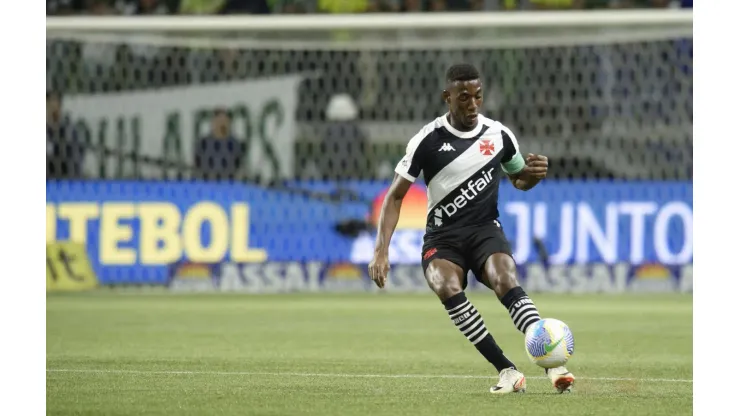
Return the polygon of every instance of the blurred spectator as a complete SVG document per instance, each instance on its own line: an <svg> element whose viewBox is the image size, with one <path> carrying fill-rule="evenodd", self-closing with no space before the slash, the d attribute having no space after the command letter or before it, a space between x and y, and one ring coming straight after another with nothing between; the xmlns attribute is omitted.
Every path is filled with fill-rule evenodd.
<svg viewBox="0 0 740 416"><path fill-rule="evenodd" d="M162 0L116 0L116 7L123 15L156 15L171 14L174 9L171 8L173 2L169 2Z"/></svg>
<svg viewBox="0 0 740 416"><path fill-rule="evenodd" d="M316 2L311 0L269 0L270 7L273 12L287 14L298 14L311 13L315 12Z"/></svg>
<svg viewBox="0 0 740 416"><path fill-rule="evenodd" d="M370 162L367 156L367 139L360 126L358 118L359 111L352 97L347 94L338 94L331 97L326 110L327 127L325 135L322 141L322 154L333 156L321 158L317 161L321 176L326 180L332 180L342 178L367 178L371 175Z"/></svg>
<svg viewBox="0 0 740 416"><path fill-rule="evenodd" d="M271 11L266 0L227 0L225 6L221 9L220 13L225 14L269 14Z"/></svg>
<svg viewBox="0 0 740 416"><path fill-rule="evenodd" d="M424 6L424 0L400 0L399 10L403 12L420 12L425 11Z"/></svg>
<svg viewBox="0 0 740 416"><path fill-rule="evenodd" d="M211 131L209 135L200 139L195 150L195 172L193 176L197 179L210 180L235 180L239 173L247 150L244 142L234 137L231 132L231 118L225 109L215 109L211 124Z"/></svg>
<svg viewBox="0 0 740 416"><path fill-rule="evenodd" d="M72 14L81 10L82 7L81 0L47 0L46 13L48 15L65 15Z"/></svg>
<svg viewBox="0 0 740 416"><path fill-rule="evenodd" d="M100 16L116 14L116 10L112 6L112 2L109 0L85 0L87 14L96 16Z"/></svg>
<svg viewBox="0 0 740 416"><path fill-rule="evenodd" d="M375 0L369 2L368 5L367 11L373 13L393 13L399 11L399 6L398 1L394 0Z"/></svg>
<svg viewBox="0 0 740 416"><path fill-rule="evenodd" d="M447 11L447 0L429 0L429 11L434 12L440 12Z"/></svg>
<svg viewBox="0 0 740 416"><path fill-rule="evenodd" d="M437 11L442 11L442 10L458 12L476 10L477 6L476 5L478 2L474 0L443 0L438 2L439 3L444 5L444 7L440 9L437 9Z"/></svg>
<svg viewBox="0 0 740 416"><path fill-rule="evenodd" d="M666 8L670 6L671 0L632 0L633 6L631 7L644 8Z"/></svg>
<svg viewBox="0 0 740 416"><path fill-rule="evenodd" d="M85 155L85 146L79 139L68 117L63 116L62 105L62 96L56 92L47 92L46 96L47 114L47 137L46 141L47 153L47 179L70 179L82 177L82 168Z"/></svg>

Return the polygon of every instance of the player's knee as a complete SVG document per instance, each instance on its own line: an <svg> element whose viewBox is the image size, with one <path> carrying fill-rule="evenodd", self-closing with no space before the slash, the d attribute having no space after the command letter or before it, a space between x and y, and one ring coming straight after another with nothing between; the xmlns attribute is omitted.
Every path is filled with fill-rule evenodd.
<svg viewBox="0 0 740 416"><path fill-rule="evenodd" d="M510 290L520 285L519 284L516 275L516 267L513 261L509 258L500 256L498 257L491 256L491 258L487 261L485 269L486 279L490 288L493 289L499 298L505 295Z"/></svg>
<svg viewBox="0 0 740 416"><path fill-rule="evenodd" d="M495 268L491 267L486 270L486 279L488 282L487 286L493 290L500 299L504 295L510 290L520 285L516 278L516 272L514 269L504 268Z"/></svg>
<svg viewBox="0 0 740 416"><path fill-rule="evenodd" d="M516 276L514 272L508 270L500 273L497 273L493 279L494 290L499 297L503 296L510 290L518 286L519 285Z"/></svg>
<svg viewBox="0 0 740 416"><path fill-rule="evenodd" d="M430 288L442 301L462 291L461 285L458 278L454 274L446 273L439 268L431 266L427 269L425 277Z"/></svg>

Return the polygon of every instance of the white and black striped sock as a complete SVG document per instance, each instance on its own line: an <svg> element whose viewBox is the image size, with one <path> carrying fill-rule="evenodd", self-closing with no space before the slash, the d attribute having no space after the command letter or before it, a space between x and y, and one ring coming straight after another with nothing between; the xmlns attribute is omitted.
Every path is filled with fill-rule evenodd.
<svg viewBox="0 0 740 416"><path fill-rule="evenodd" d="M513 322L516 328L525 334L528 327L541 319L538 311L532 300L528 297L524 290L520 287L515 287L501 298L501 303L506 307Z"/></svg>
<svg viewBox="0 0 740 416"><path fill-rule="evenodd" d="M443 302L449 316L453 323L460 331L478 350L482 355L500 371L506 368L516 368L514 364L504 356L503 352L487 329L481 316L473 305L466 297L464 292L460 292Z"/></svg>
<svg viewBox="0 0 740 416"><path fill-rule="evenodd" d="M448 314L455 325L474 345L481 341L488 333L482 318L475 307L466 299L463 303L447 310Z"/></svg>

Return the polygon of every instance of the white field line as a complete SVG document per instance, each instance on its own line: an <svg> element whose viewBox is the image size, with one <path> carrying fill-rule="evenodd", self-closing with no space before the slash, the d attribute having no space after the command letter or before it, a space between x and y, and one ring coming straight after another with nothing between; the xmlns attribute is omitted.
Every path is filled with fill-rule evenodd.
<svg viewBox="0 0 740 416"><path fill-rule="evenodd" d="M496 376L464 375L420 374L359 374L323 373L277 372L236 372L214 371L165 371L131 370L85 369L47 369L47 373L96 373L103 374L178 375L207 375L230 376L261 376L284 377L320 377L343 378L358 378L421 379L432 379L436 378L447 379L492 379ZM644 378L598 377L580 377L576 376L576 380L613 381L629 381L655 383L694 383L691 379ZM533 379L548 379L544 376L526 377Z"/></svg>

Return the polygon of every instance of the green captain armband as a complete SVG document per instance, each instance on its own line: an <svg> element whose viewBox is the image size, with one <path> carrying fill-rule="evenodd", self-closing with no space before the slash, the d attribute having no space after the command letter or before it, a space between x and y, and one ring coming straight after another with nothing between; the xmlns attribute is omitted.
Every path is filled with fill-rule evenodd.
<svg viewBox="0 0 740 416"><path fill-rule="evenodd" d="M525 163L524 159L520 153L516 153L511 159L510 161L501 164L503 169L505 173L510 174L515 174L521 171L525 167Z"/></svg>

